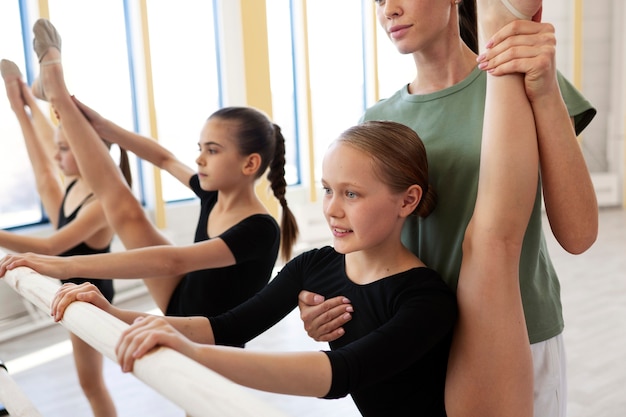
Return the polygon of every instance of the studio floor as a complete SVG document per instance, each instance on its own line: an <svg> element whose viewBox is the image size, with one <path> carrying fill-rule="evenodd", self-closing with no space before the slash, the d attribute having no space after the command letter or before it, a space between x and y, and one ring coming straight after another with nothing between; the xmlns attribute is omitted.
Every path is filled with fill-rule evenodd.
<svg viewBox="0 0 626 417"><path fill-rule="evenodd" d="M601 209L599 238L595 245L584 254L575 256L567 253L554 241L547 228L546 232L553 261L561 279L566 328L564 333L568 366L568 417L622 417L626 409L626 210L616 209ZM57 325L52 325L31 333L0 343L0 358L6 363L13 378L44 417L89 416L90 410L77 382L66 330ZM112 360L105 359L105 376L117 406L119 416L148 416L155 417L184 416L184 411L130 374L123 374ZM270 394L249 390L289 416L353 417L359 415L349 398L331 401ZM297 314L292 314L278 325L249 344L249 349L280 350L317 350L326 348L324 344L315 343L306 337ZM155 308L149 297L144 295L125 301L124 305L129 308L148 310Z"/></svg>

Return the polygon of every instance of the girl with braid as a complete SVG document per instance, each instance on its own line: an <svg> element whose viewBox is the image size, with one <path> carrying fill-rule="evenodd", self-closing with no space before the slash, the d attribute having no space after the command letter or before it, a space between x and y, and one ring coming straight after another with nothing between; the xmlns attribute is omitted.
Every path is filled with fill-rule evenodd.
<svg viewBox="0 0 626 417"><path fill-rule="evenodd" d="M67 137L84 178L100 201L108 220L128 251L99 255L63 258L28 255L34 265L45 264L48 275L62 278L67 273L88 278L142 278L157 305L166 315L181 316L219 314L245 301L266 285L270 278L280 247L283 259L288 260L298 232L296 221L285 200L286 182L284 178L285 153L284 140L279 127L258 110L246 107L229 107L218 110L209 117L202 130L198 144L197 172L180 161L170 152L153 140L125 130L76 100L69 94L63 78L60 49L61 41L57 31L48 20L39 19L33 29L35 36L34 47L40 61L46 56L38 82L41 92L53 107L65 127ZM200 199L201 207L194 243L184 246L172 246L151 222L112 162L100 137L117 144L166 171L192 189ZM256 194L255 183L268 169L272 190L283 208L280 228Z"/></svg>

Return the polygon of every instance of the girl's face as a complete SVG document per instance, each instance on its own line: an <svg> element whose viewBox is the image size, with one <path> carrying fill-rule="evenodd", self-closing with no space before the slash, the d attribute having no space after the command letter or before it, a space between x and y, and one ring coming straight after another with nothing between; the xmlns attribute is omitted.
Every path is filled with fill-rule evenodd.
<svg viewBox="0 0 626 417"><path fill-rule="evenodd" d="M248 158L241 155L235 139L238 129L235 123L217 118L207 120L204 125L198 145L200 153L196 160L198 167L198 175L202 189L208 191L223 190L240 183L243 177L242 170Z"/></svg>
<svg viewBox="0 0 626 417"><path fill-rule="evenodd" d="M79 176L79 170L76 161L67 141L63 129L59 127L56 131L55 140L57 150L55 154L55 159L58 163L61 170L65 176Z"/></svg>
<svg viewBox="0 0 626 417"><path fill-rule="evenodd" d="M352 252L374 249L398 237L398 231L404 220L400 214L404 199L402 194L394 193L373 173L371 156L349 145L336 142L326 152L323 162L322 184L324 189L323 210L333 236L335 251L345 254Z"/></svg>
<svg viewBox="0 0 626 417"><path fill-rule="evenodd" d="M457 25L457 21L451 19L452 10L457 10L453 0L376 0L376 5L378 21L380 25L401 54L408 54L421 51L425 52L431 50L440 44L445 45L453 34L458 34L458 28L452 27Z"/></svg>

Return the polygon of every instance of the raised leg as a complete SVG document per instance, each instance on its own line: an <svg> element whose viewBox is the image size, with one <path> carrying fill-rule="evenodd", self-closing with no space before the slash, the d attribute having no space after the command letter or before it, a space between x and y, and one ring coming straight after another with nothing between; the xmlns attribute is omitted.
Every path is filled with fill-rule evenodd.
<svg viewBox="0 0 626 417"><path fill-rule="evenodd" d="M40 60L40 70L39 81L42 85L45 95L59 116L83 178L87 181L103 206L109 223L114 229L127 249L168 244L171 244L156 228L147 217L143 209L124 180L118 168L110 156L107 148L89 122L80 111L72 99L66 87L61 60L60 37L50 22L41 18L35 24L33 30L35 34L34 48ZM176 276L168 278L146 279L144 281L156 303L162 311L166 309L172 294L182 276Z"/></svg>
<svg viewBox="0 0 626 417"><path fill-rule="evenodd" d="M451 351L446 386L446 408L449 417L533 417L533 368L519 284L519 262L524 235L536 196L538 183L538 148L533 113L525 92L522 73L497 77L487 75L487 87L478 192L475 210L466 231L463 247L463 257L457 292L460 313ZM515 18L500 0L478 0L481 29L487 38ZM524 13L533 14L529 4L541 2L516 0L516 7L526 6Z"/></svg>

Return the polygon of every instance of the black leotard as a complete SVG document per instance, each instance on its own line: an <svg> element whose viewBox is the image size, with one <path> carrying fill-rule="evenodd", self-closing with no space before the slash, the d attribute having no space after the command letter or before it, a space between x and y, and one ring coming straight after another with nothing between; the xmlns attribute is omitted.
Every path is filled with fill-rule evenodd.
<svg viewBox="0 0 626 417"><path fill-rule="evenodd" d="M248 217L218 236L227 244L235 258L236 264L228 267L207 269L190 272L183 279L174 292L168 306L166 314L173 316L208 316L220 314L248 299L265 286L271 277L278 253L280 241L280 228L272 216L259 214ZM200 199L201 208L194 242L204 241L210 238L207 233L208 217L216 202L218 194L214 191L204 191L200 186L198 176L194 175L190 181L190 187Z"/></svg>
<svg viewBox="0 0 626 417"><path fill-rule="evenodd" d="M110 279L101 279L72 278L60 281L64 283L70 282L77 284L81 284L86 282L90 282L96 286L109 302L112 302L114 295L113 281ZM86 202L94 194L89 194L81 203L70 215L66 216L64 208L67 196L77 181L76 179L67 186L65 194L60 208L57 231L75 219L80 210ZM59 255L59 256L65 256L84 255L106 253L110 252L110 242L106 247L99 249L93 248L83 242Z"/></svg>

